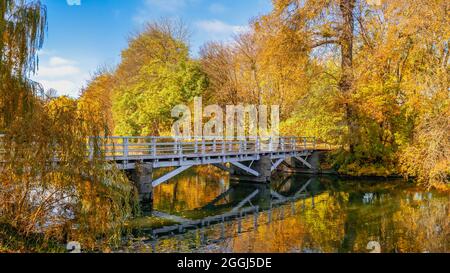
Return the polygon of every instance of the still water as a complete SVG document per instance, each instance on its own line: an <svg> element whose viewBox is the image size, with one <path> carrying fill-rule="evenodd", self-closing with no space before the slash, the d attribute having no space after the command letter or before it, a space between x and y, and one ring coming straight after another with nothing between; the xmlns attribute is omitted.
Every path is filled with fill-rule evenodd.
<svg viewBox="0 0 450 273"><path fill-rule="evenodd" d="M450 252L450 235L449 216L450 198L448 194L424 190L401 180L395 181L353 181L340 179L333 177L310 177L304 176L276 177L270 186L231 183L226 175L214 169L202 168L181 175L172 181L154 189L154 204L155 216L135 220L135 237L126 250L132 252L172 252L181 253L190 252L213 253L264 253L269 252L294 253L377 252L387 253L394 252ZM165 230L163 226L173 227ZM180 223L185 225L178 229Z"/></svg>

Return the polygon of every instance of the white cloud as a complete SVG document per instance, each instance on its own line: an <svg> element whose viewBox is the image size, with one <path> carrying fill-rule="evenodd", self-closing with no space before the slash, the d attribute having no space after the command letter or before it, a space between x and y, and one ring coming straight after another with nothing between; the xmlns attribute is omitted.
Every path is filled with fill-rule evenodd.
<svg viewBox="0 0 450 273"><path fill-rule="evenodd" d="M41 80L40 83L44 88L45 90L54 89L58 91L57 95L59 96L63 96L76 97L79 95L79 91L77 91L78 88L77 83L73 82L75 81L65 80Z"/></svg>
<svg viewBox="0 0 450 273"><path fill-rule="evenodd" d="M49 61L49 64L52 66L69 65L74 64L75 62L71 60L66 59L59 57L51 57Z"/></svg>
<svg viewBox="0 0 450 273"><path fill-rule="evenodd" d="M89 74L81 72L82 70L75 61L51 54L47 54L44 62L40 64L39 69L33 79L41 84L45 90L52 89L56 89L59 96L66 95L74 98L78 97L82 86L84 85L89 78Z"/></svg>
<svg viewBox="0 0 450 273"><path fill-rule="evenodd" d="M248 26L232 25L228 24L216 19L217 20L204 20L195 22L196 27L203 31L207 33L214 39L229 39L233 35L245 32L249 29Z"/></svg>
<svg viewBox="0 0 450 273"><path fill-rule="evenodd" d="M75 66L69 65L61 65L56 66L41 66L37 74L42 77L51 78L57 78L61 77L77 75L81 72L79 68Z"/></svg>

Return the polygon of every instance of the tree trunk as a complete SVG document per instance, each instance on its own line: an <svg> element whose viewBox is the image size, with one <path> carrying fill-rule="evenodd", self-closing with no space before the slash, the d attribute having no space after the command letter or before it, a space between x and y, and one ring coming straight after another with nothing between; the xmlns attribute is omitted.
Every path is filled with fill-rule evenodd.
<svg viewBox="0 0 450 273"><path fill-rule="evenodd" d="M340 0L340 9L342 13L343 21L342 30L342 34L340 38L341 52L342 61L341 65L342 73L340 83L340 89L344 96L345 100L345 104L344 104L346 115L346 121L349 132L349 137L348 142L351 154L352 153L353 155L356 142L357 134L356 135L357 128L354 115L356 114L350 101L350 99L353 87L353 49L354 27L354 16L355 0Z"/></svg>

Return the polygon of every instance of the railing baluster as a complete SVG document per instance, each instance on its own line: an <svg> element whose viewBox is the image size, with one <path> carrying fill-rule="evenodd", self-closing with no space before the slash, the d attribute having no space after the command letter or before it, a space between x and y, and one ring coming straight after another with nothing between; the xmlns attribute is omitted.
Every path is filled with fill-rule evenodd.
<svg viewBox="0 0 450 273"><path fill-rule="evenodd" d="M157 140L156 138L152 138L152 156L155 157L157 156Z"/></svg>
<svg viewBox="0 0 450 273"><path fill-rule="evenodd" d="M202 138L202 153L203 155L206 154L206 147L205 138Z"/></svg>
<svg viewBox="0 0 450 273"><path fill-rule="evenodd" d="M123 138L123 156L127 159L129 156L129 139L127 138Z"/></svg>

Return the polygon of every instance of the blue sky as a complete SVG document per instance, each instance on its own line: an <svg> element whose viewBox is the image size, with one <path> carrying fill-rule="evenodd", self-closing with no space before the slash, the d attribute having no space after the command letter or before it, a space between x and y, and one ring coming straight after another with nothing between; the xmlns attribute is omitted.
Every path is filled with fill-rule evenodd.
<svg viewBox="0 0 450 273"><path fill-rule="evenodd" d="M199 47L209 40L217 40L228 41L234 34L246 29L249 19L269 12L271 8L271 0L40 0L47 6L49 25L44 47L39 55L40 61L38 74L32 78L42 83L45 89L52 88L58 89L58 95L78 96L81 88L100 65L116 65L120 60L120 53L126 47L129 34L140 30L145 22L158 19L162 17L173 18L180 18L187 23L192 34L190 40L192 56L197 56Z"/></svg>

